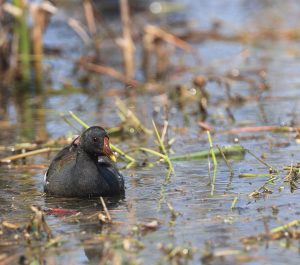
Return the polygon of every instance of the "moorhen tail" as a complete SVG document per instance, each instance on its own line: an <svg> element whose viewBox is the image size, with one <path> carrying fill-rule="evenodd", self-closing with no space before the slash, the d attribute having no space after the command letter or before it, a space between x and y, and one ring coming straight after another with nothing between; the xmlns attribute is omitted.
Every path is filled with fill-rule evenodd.
<svg viewBox="0 0 300 265"><path fill-rule="evenodd" d="M48 170L45 175L44 191L48 194L67 197L82 197L105 196L115 196L124 194L124 181L123 177L118 171L114 163L115 158L109 146L109 138L106 132L102 127L94 126L83 132L83 134L75 139L70 145L63 148L54 158L50 165Z"/></svg>

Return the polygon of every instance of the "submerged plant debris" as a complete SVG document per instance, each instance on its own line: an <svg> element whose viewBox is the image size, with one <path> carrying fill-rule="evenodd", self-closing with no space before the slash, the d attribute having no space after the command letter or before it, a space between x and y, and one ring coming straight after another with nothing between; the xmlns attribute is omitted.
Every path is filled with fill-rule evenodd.
<svg viewBox="0 0 300 265"><path fill-rule="evenodd" d="M299 4L296 0L280 1L210 1L206 0L164 1L137 0L103 1L15 1L0 1L0 264L224 264L299 264L299 200L300 169L299 142L300 120L298 115L300 106L299 73L300 60L299 37ZM123 198L63 198L47 196L43 193L43 178L51 160L62 147L69 144L87 127L98 124L108 130L112 150L116 153L120 170L125 178L126 192Z"/></svg>

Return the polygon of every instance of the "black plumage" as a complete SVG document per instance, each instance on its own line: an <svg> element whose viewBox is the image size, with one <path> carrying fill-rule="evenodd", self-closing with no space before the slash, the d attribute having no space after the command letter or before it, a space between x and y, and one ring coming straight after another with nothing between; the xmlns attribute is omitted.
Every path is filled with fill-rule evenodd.
<svg viewBox="0 0 300 265"><path fill-rule="evenodd" d="M45 176L45 180L44 191L48 194L67 197L82 197L105 196L115 196L124 194L124 180L122 175L120 174L113 161L114 157L109 145L108 135L104 129L98 126L93 126L85 131L68 146L62 149L53 159Z"/></svg>

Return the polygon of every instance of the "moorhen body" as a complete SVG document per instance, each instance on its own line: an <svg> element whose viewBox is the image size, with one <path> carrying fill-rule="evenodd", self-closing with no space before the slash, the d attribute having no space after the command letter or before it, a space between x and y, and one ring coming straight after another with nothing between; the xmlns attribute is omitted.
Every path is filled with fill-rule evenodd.
<svg viewBox="0 0 300 265"><path fill-rule="evenodd" d="M98 126L93 126L86 130L69 145L62 149L54 158L50 165L48 170L45 175L45 180L44 191L48 194L67 197L82 197L105 196L114 196L124 194L124 179L114 164L115 158L109 146L109 138L105 130Z"/></svg>

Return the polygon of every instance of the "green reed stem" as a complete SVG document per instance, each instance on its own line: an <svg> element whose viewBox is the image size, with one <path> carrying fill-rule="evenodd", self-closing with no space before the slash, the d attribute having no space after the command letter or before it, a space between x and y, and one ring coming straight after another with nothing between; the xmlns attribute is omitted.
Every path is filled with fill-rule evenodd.
<svg viewBox="0 0 300 265"><path fill-rule="evenodd" d="M213 163L213 178L211 184L211 196L213 196L215 188L216 175L217 167L217 162L215 154L213 147L211 136L209 131L207 131L207 134L210 147L210 151Z"/></svg>
<svg viewBox="0 0 300 265"><path fill-rule="evenodd" d="M24 82L28 82L30 79L30 38L28 26L27 21L27 12L22 0L13 0L14 5L22 10L22 14L18 17L16 19L15 29L15 34L18 36L19 40L19 45L18 49L21 67L22 78Z"/></svg>
<svg viewBox="0 0 300 265"><path fill-rule="evenodd" d="M164 145L163 141L162 141L157 129L156 125L153 119L152 122L156 136L157 139L161 149L163 153L167 156L168 156L167 152Z"/></svg>
<svg viewBox="0 0 300 265"><path fill-rule="evenodd" d="M242 156L245 154L245 150L242 145L237 144L235 144L233 145L221 147L220 149L218 147L214 147L213 150L215 154L216 157L218 157L222 156L220 150L221 149L223 153L226 157L233 156ZM200 151L191 153L183 154L185 155L171 156L170 159L172 161L193 160L198 159L203 159L207 158L211 151L209 150L202 150L204 151Z"/></svg>
<svg viewBox="0 0 300 265"><path fill-rule="evenodd" d="M69 111L69 113L72 117L74 119L81 125L86 129L87 129L91 126L88 125L83 121L75 114L71 111Z"/></svg>
<svg viewBox="0 0 300 265"><path fill-rule="evenodd" d="M231 210L235 208L238 198L237 195L235 198L234 196L233 202L232 200L231 207L230 206Z"/></svg>
<svg viewBox="0 0 300 265"><path fill-rule="evenodd" d="M245 149L245 151L249 153L251 155L257 160L264 165L270 170L273 172L278 172L278 170L276 169L271 165L264 161L249 150L250 149Z"/></svg>
<svg viewBox="0 0 300 265"><path fill-rule="evenodd" d="M286 224L275 228L270 231L270 233L274 233L286 230L291 227L295 226L299 226L300 224L300 220L294 220Z"/></svg>

